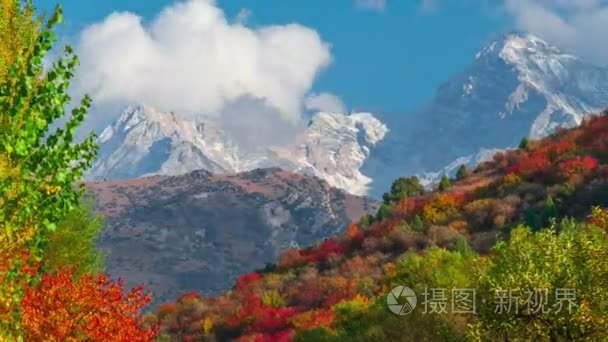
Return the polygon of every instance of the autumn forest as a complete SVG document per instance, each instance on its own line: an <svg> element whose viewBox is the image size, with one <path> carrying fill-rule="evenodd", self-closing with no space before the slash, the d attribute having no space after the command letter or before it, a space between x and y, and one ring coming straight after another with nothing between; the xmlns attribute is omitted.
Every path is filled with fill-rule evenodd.
<svg viewBox="0 0 608 342"><path fill-rule="evenodd" d="M519 148L499 153L474 168L460 167L453 178L445 176L432 188L424 188L418 178L406 175L394 181L376 215L368 215L344 228L343 233L308 247L286 249L274 264L240 276L231 289L217 296L203 296L193 291L155 307L149 307L153 294L144 287L126 288L123 281L103 272L103 254L95 245L104 223L80 183L98 151L94 133L77 142L75 132L87 115L92 99L70 99L67 91L79 60L70 48L47 69L44 62L57 45L56 26L63 21L60 7L48 18L38 18L30 2L0 0L0 228L0 341L443 341L599 341L608 340L608 213L608 155L608 112L595 115L577 127L559 130L542 140L522 139ZM392 289L405 285L417 294L417 307L407 315L390 311ZM504 291L519 291L505 303ZM543 296L546 302L530 301L530 295ZM474 296L462 297L465 289L474 290ZM467 310L452 303L467 301ZM392 305L403 306L404 297Z"/></svg>

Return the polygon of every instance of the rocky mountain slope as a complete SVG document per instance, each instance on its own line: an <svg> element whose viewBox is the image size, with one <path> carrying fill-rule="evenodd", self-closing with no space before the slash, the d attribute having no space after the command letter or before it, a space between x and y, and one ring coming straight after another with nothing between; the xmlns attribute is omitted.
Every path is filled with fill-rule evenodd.
<svg viewBox="0 0 608 342"><path fill-rule="evenodd" d="M215 175L205 171L197 171L181 176L157 176L121 181L97 181L86 183L87 187L97 200L97 209L107 217L107 227L102 236L101 247L109 251L106 264L109 274L127 279L131 285L147 283L154 292L156 302L172 298L183 291L194 290L207 294L225 290L239 274L263 267L267 263L275 261L280 252L289 247L310 245L344 230L348 223L376 210L378 204L370 199L353 196L332 187L316 177L291 173L274 168L256 170L245 173L229 175Z"/></svg>

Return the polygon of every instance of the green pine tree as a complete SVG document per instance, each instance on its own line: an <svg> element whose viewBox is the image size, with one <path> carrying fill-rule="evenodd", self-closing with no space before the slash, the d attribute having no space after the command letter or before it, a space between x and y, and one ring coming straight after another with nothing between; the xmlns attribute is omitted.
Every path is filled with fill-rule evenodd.
<svg viewBox="0 0 608 342"><path fill-rule="evenodd" d="M451 182L448 177L444 175L441 179L439 185L439 189L440 191L444 191L448 189L452 186Z"/></svg>
<svg viewBox="0 0 608 342"><path fill-rule="evenodd" d="M415 177L401 177L394 181L391 187L391 191L389 193L385 193L383 196L384 203L389 204L411 196L420 195L424 193L424 187L420 183L419 178Z"/></svg>
<svg viewBox="0 0 608 342"><path fill-rule="evenodd" d="M541 229L542 226L540 218L538 214L531 208L529 208L524 211L524 220L527 226L531 228L532 228L533 231L537 231Z"/></svg>
<svg viewBox="0 0 608 342"><path fill-rule="evenodd" d="M380 207L377 213L376 218L379 221L381 221L390 216L391 211L389 205L383 203Z"/></svg>
<svg viewBox="0 0 608 342"><path fill-rule="evenodd" d="M416 231L422 231L424 228L424 224L420 216L419 215L415 215L413 218L411 225L412 229Z"/></svg>
<svg viewBox="0 0 608 342"><path fill-rule="evenodd" d="M456 176L457 179L460 180L468 176L470 172L467 167L464 164L460 166L457 171Z"/></svg>

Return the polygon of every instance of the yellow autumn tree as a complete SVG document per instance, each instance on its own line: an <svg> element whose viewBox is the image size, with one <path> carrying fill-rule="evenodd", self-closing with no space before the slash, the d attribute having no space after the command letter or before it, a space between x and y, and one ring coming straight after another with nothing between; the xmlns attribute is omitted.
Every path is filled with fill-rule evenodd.
<svg viewBox="0 0 608 342"><path fill-rule="evenodd" d="M31 1L9 0L0 0L0 80L6 77L9 67L16 62L20 55L25 56L29 55L32 51L36 41L37 34L41 21L35 17L35 12Z"/></svg>

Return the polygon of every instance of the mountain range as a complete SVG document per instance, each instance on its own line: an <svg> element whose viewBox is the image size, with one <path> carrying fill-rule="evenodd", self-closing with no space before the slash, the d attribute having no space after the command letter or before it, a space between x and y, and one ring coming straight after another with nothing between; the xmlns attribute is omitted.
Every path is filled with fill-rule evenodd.
<svg viewBox="0 0 608 342"><path fill-rule="evenodd" d="M204 117L187 117L172 113L163 113L150 106L136 106L127 108L113 124L105 128L99 137L101 145L99 158L93 167L90 177L97 179L126 179L155 174L177 175L200 169L216 173L237 173L260 168L279 167L285 170L314 175L325 180L332 185L360 195L366 193L372 180L359 171L374 144L383 139L387 132L387 127L369 113L359 113L347 115L336 113L317 113L303 130L293 137L293 141L289 145L252 148L238 143L236 138L227 133L219 123Z"/></svg>
<svg viewBox="0 0 608 342"><path fill-rule="evenodd" d="M519 32L506 34L491 42L477 53L471 66L462 73L442 84L433 99L420 110L402 115L383 116L383 122L371 113L318 113L313 115L307 127L296 134L290 144L253 149L241 145L213 119L202 117L187 117L172 113L163 113L147 105L128 107L113 124L105 128L100 136L101 154L88 177L96 179L125 179L153 174L176 175L203 168L214 173L233 173L268 167L278 167L290 171L314 175L325 180L331 185L357 195L369 195L379 198L395 178L406 175L419 175L425 184L431 184L444 174L452 174L460 164L472 165L485 160L496 151L516 146L523 137L540 138L560 127L571 127L580 123L584 116L601 111L608 101L608 69L593 65L576 56L564 52L532 34Z"/></svg>

